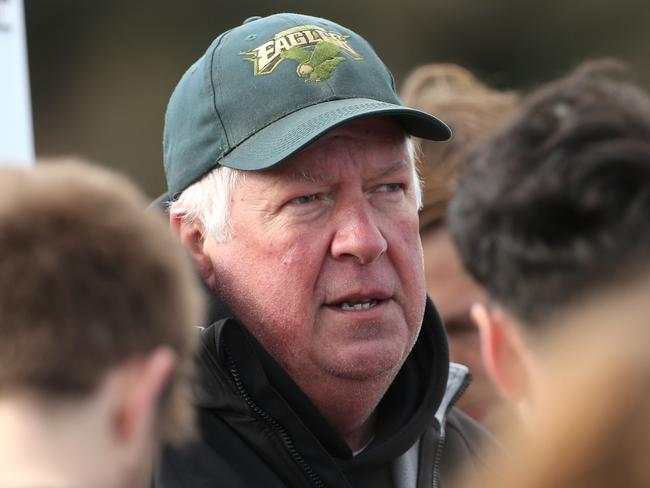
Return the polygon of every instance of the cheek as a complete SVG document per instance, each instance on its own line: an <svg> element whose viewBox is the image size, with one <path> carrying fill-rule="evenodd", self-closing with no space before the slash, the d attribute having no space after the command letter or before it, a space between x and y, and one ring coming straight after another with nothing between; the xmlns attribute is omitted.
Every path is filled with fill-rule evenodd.
<svg viewBox="0 0 650 488"><path fill-rule="evenodd" d="M311 282L313 284L321 268L327 246L324 246L320 234L316 232L309 233L288 233L281 239L276 240L269 248L273 260L278 266L277 271L281 272L283 276L278 276L278 279L293 280L306 286Z"/></svg>
<svg viewBox="0 0 650 488"><path fill-rule="evenodd" d="M312 313L312 305L315 300L315 290L323 259L323 247L315 238L286 234L280 239L269 240L268 242L258 241L255 252L248 252L245 258L248 263L245 279L252 290L257 290L259 294L258 300L264 302L262 307L273 319L278 324L286 324L287 328L294 327L296 322L308 320ZM237 267L241 268L243 264L239 263ZM278 307L279 302L283 305Z"/></svg>
<svg viewBox="0 0 650 488"><path fill-rule="evenodd" d="M281 269L286 270L305 267L307 272L313 267L312 263L318 257L319 239L321 235L317 230L309 230L298 227L286 225L282 222L275 222L269 226L257 241L256 246L265 257Z"/></svg>
<svg viewBox="0 0 650 488"><path fill-rule="evenodd" d="M313 314L312 310L314 266L310 260L310 253L302 241L284 242L265 242L257 240L254 242L248 241L246 245L233 243L231 252L225 249L222 255L228 257L227 261L222 260L219 264L218 273L222 278L219 288L220 294L235 314L274 357L284 364L303 349L305 327Z"/></svg>
<svg viewBox="0 0 650 488"><path fill-rule="evenodd" d="M304 264L310 261L310 251L305 247L305 243L300 242L294 242L287 246L284 246L280 249L278 249L278 260L282 268L288 270L296 267L300 267Z"/></svg>
<svg viewBox="0 0 650 488"><path fill-rule="evenodd" d="M258 298L258 313L255 318L256 324L263 324L261 329L255 334L279 362L289 370L296 363L300 363L309 349L313 330L313 326L321 297L317 287L324 256L323 249L316 239L296 238L273 243L266 251L267 264L260 274L253 273L251 286L258 290L264 290Z"/></svg>
<svg viewBox="0 0 650 488"><path fill-rule="evenodd" d="M424 295L425 283L423 250L420 237L418 223L416 219L408 218L400 221L391 227L391 241L393 249L393 255L398 264L401 273L409 273L410 278L408 280L413 285L421 289Z"/></svg>
<svg viewBox="0 0 650 488"><path fill-rule="evenodd" d="M389 256L400 281L402 292L401 298L406 319L412 330L418 329L423 318L426 301L426 288L423 255L417 219L406 218L393 224L391 228L391 239L389 243Z"/></svg>

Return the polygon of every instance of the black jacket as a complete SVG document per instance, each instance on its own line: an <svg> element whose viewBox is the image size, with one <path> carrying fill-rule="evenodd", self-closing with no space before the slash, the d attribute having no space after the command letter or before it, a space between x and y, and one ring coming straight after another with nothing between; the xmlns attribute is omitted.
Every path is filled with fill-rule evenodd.
<svg viewBox="0 0 650 488"><path fill-rule="evenodd" d="M234 317L222 318L202 331L202 344L198 359L200 374L198 396L200 440L182 450L165 449L157 471L155 485L159 488L266 487L388 487L405 488L446 486L443 481L462 463L472 470L481 462L476 453L477 445L483 434L477 425L451 407L470 381L467 369L459 365L449 366L446 338L439 318L432 304L428 302L420 335L410 355L378 407L377 416L378 428L372 443L361 453L354 457L348 446L283 370Z"/></svg>

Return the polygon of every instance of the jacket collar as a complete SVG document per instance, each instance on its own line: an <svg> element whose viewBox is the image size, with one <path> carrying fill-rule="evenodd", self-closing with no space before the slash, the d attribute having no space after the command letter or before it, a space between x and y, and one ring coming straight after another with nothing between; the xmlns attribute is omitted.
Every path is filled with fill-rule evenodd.
<svg viewBox="0 0 650 488"><path fill-rule="evenodd" d="M203 331L202 349L199 358L202 379L199 389L198 403L200 407L216 411L218 415L238 418L236 425L251 424L250 419L260 417L248 402L251 401L275 422L283 426L295 445L300 447L301 454L312 467L335 461L338 467L362 469L385 463L407 451L432 422L445 397L449 367L446 337L439 316L428 298L420 334L411 353L378 407L378 431L371 445L354 458L348 446L320 414L311 402L278 364L221 302L214 298L211 309L213 323ZM254 435L244 427L242 435ZM233 374L237 374L239 385L233 381ZM336 483L341 480L329 480Z"/></svg>

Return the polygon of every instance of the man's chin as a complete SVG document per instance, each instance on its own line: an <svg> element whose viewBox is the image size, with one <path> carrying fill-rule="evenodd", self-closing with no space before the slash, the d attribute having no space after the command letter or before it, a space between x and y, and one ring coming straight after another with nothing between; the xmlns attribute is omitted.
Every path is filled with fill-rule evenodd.
<svg viewBox="0 0 650 488"><path fill-rule="evenodd" d="M330 374L339 378L356 381L382 380L389 376L391 380L396 375L404 361L403 351L398 349L393 346L389 348L365 345L366 347L345 348L338 351L336 355L327 358L326 368Z"/></svg>

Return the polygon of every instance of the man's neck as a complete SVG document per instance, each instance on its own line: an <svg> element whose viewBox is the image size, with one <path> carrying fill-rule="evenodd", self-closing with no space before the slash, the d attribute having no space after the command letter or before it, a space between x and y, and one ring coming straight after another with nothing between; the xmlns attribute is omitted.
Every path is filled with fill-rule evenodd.
<svg viewBox="0 0 650 488"><path fill-rule="evenodd" d="M305 384L297 383L323 416L345 441L353 452L363 448L371 441L375 434L376 408L393 380L390 377L378 380L368 381L358 381L342 379L334 384L330 383L324 387L322 383L312 382Z"/></svg>
<svg viewBox="0 0 650 488"><path fill-rule="evenodd" d="M361 451L373 440L375 433L375 426L376 414L374 411L361 426L346 433L344 433L343 438L353 452Z"/></svg>

